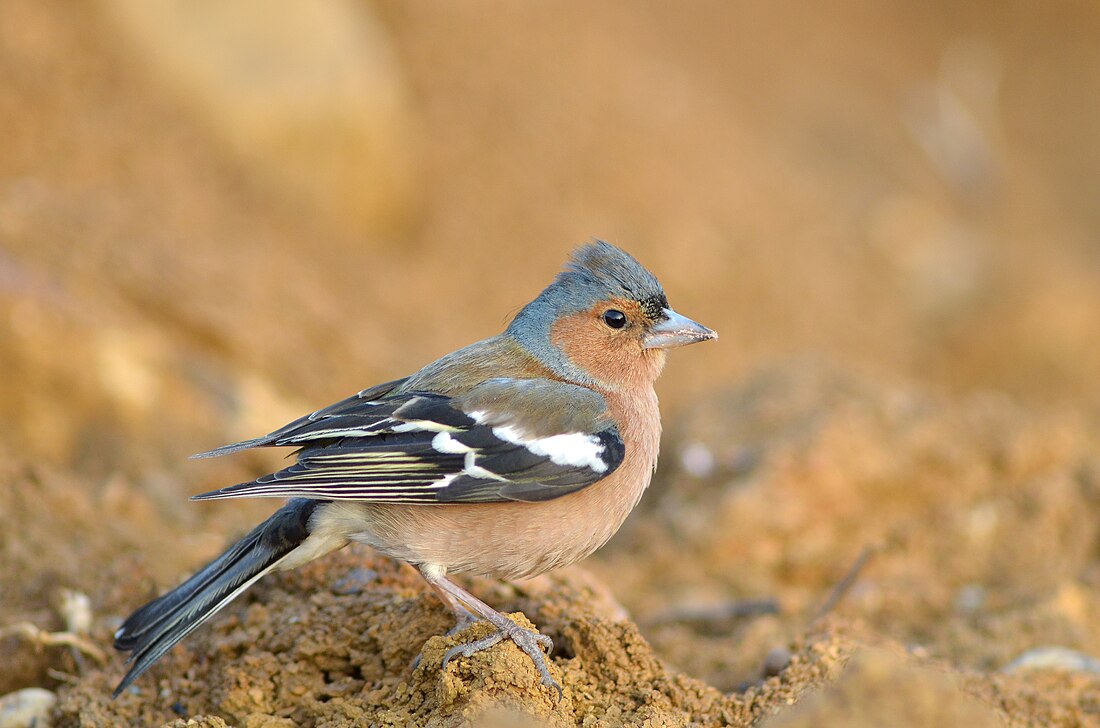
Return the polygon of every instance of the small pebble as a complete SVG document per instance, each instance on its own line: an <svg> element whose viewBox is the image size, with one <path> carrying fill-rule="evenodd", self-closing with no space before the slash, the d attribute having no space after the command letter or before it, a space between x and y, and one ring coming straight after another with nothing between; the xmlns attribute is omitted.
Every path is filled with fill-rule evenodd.
<svg viewBox="0 0 1100 728"><path fill-rule="evenodd" d="M778 647L769 651L765 657L763 663L763 672L765 679L777 676L783 672L789 665L793 656L790 650L784 647Z"/></svg>
<svg viewBox="0 0 1100 728"><path fill-rule="evenodd" d="M93 618L90 598L85 594L73 590L63 589L60 594L60 600L59 611L66 625L66 630L72 633L82 635L90 633Z"/></svg>
<svg viewBox="0 0 1100 728"><path fill-rule="evenodd" d="M683 448L680 454L682 468L691 475L698 478L703 478L712 474L715 468L715 460L713 455L707 447L700 443L693 443Z"/></svg>
<svg viewBox="0 0 1100 728"><path fill-rule="evenodd" d="M57 697L53 692L40 688L25 688L0 697L0 728L49 728L52 724L51 719L51 712L57 701Z"/></svg>
<svg viewBox="0 0 1100 728"><path fill-rule="evenodd" d="M377 571L364 567L360 567L352 570L336 582L332 590L335 594L342 595L348 595L361 593L368 584L378 579L379 575Z"/></svg>
<svg viewBox="0 0 1100 728"><path fill-rule="evenodd" d="M1000 670L1005 673L1015 673L1029 670L1042 669L1051 669L1072 672L1082 672L1100 674L1100 659L1064 647L1054 646L1046 646L1028 650Z"/></svg>
<svg viewBox="0 0 1100 728"><path fill-rule="evenodd" d="M735 452L729 464L730 474L737 478L742 478L758 468L764 460L765 454L765 450L760 447L742 447Z"/></svg>
<svg viewBox="0 0 1100 728"><path fill-rule="evenodd" d="M980 585L971 583L961 587L956 595L954 602L955 610L961 614L974 614L980 611L984 606L986 598L986 590Z"/></svg>

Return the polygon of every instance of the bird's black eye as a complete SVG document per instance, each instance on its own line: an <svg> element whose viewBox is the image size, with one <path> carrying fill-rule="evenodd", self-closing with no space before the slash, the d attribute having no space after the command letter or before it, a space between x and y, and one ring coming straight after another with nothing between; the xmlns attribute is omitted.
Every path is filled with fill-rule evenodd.
<svg viewBox="0 0 1100 728"><path fill-rule="evenodd" d="M604 312L603 317L605 324L614 329L622 329L627 323L627 316L621 311L613 309Z"/></svg>

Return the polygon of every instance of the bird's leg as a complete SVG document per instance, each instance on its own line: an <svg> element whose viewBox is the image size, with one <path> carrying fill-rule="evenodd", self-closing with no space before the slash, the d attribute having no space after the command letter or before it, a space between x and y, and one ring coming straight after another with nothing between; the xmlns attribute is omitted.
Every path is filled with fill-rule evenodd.
<svg viewBox="0 0 1100 728"><path fill-rule="evenodd" d="M460 602L429 579L428 583L439 598L455 616L455 625L446 632L446 636L454 636L478 621L478 617L469 610ZM422 652L417 655L411 665L414 670L419 666L423 656Z"/></svg>
<svg viewBox="0 0 1100 728"><path fill-rule="evenodd" d="M443 589L437 584L429 580L428 583L440 599L454 615L456 621L455 626L446 632L446 636L452 636L459 633L477 621L479 618L468 609L459 601L448 592Z"/></svg>
<svg viewBox="0 0 1100 728"><path fill-rule="evenodd" d="M562 693L561 687L550 674L541 648L545 647L548 653L552 652L553 643L550 638L535 631L521 627L468 592L445 578L443 569L430 565L421 565L420 570L425 579L448 605L456 604L472 617L485 619L496 628L495 632L484 638L452 647L444 656L441 668L445 669L450 660L457 656L467 657L491 647L505 638L512 640L533 662L541 677L541 683L556 690L560 700Z"/></svg>

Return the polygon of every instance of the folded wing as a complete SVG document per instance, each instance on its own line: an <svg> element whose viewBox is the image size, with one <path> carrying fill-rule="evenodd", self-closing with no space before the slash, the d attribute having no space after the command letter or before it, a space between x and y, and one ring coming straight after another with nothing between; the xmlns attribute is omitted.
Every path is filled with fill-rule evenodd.
<svg viewBox="0 0 1100 728"><path fill-rule="evenodd" d="M546 379L492 379L455 398L427 392L391 392L400 382L369 390L285 426L267 436L203 453L212 456L260 446L300 446L296 464L270 475L196 496L196 500L242 497L302 497L314 499L430 504L549 500L581 489L611 474L623 460L625 447L602 396L592 390Z"/></svg>

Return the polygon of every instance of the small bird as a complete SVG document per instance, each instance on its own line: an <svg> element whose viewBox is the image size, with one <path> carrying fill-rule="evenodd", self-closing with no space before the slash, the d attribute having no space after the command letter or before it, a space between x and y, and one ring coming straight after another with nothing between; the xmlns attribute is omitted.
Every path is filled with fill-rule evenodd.
<svg viewBox="0 0 1100 728"><path fill-rule="evenodd" d="M115 648L130 652L130 668L113 693L116 697L170 649L268 572L295 568L355 541L413 565L457 619L453 635L479 619L496 628L490 636L453 647L443 656L442 669L456 656L467 657L508 638L531 658L545 686L562 691L550 674L541 648L553 649L550 638L518 625L448 579L449 573L467 573L505 579L523 579L579 561L603 545L619 528L649 484L657 462L661 424L654 384L664 365L667 349L718 338L715 332L673 311L658 280L628 253L604 241L579 247L558 277L516 315L503 333L450 353L408 377L377 385L290 423L262 437L217 448L193 457L213 457L259 447L297 446L296 463L275 473L192 497L197 500L249 497L288 498L287 503L232 547L174 589L135 611L115 634Z"/></svg>

